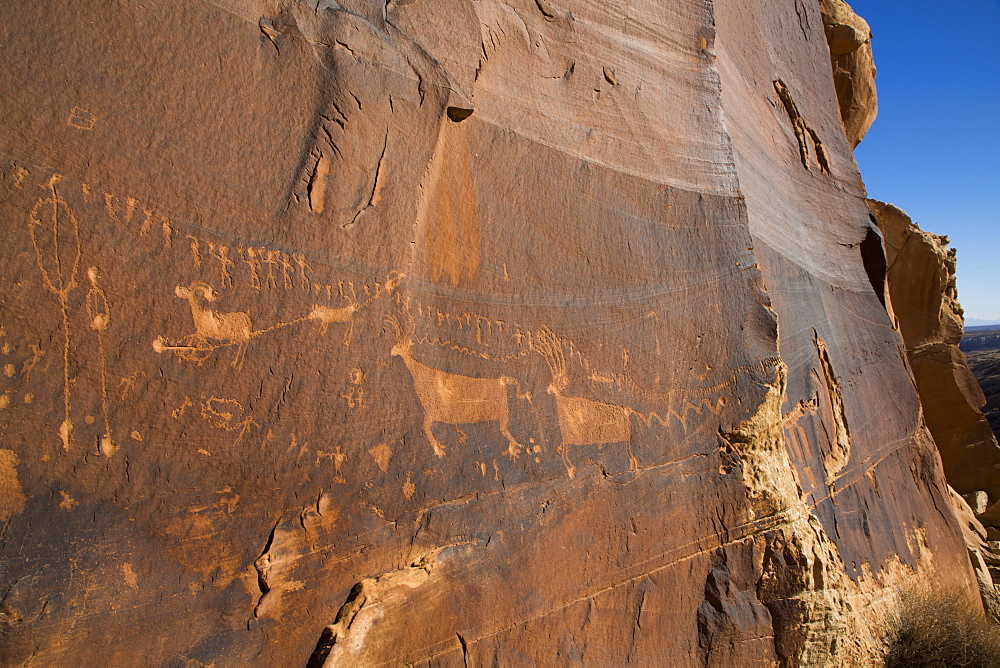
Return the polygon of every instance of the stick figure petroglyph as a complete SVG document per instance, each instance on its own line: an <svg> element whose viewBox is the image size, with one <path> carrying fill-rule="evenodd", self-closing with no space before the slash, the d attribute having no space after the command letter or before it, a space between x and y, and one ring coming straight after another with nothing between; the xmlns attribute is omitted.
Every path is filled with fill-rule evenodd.
<svg viewBox="0 0 1000 668"><path fill-rule="evenodd" d="M222 288L232 288L234 284L230 269L235 267L235 263L229 257L229 248L225 245L209 242L209 252L219 261L220 281Z"/></svg>
<svg viewBox="0 0 1000 668"><path fill-rule="evenodd" d="M87 272L91 287L86 296L86 305L91 329L97 332L100 360L100 382L101 400L105 432L100 438L100 451L106 456L111 458L119 448L114 442L109 418L107 391L107 381L106 358L103 338L103 334L110 322L110 311L109 304L106 294L98 284L100 273L98 267L90 267Z"/></svg>
<svg viewBox="0 0 1000 668"><path fill-rule="evenodd" d="M362 408L364 404L364 389L362 386L364 379L364 373L362 369L358 368L353 368L350 373L349 378L350 384L341 395L341 398L345 399L349 408L353 409Z"/></svg>
<svg viewBox="0 0 1000 668"><path fill-rule="evenodd" d="M69 204L59 195L56 187L63 177L59 174L53 174L46 186L49 190L49 196L38 198L29 215L28 226L43 284L59 301L63 324L64 418L59 430L64 449L68 451L72 447L73 427L71 416L71 382L69 369L70 345L68 302L70 293L77 285L77 276L81 255L79 222Z"/></svg>

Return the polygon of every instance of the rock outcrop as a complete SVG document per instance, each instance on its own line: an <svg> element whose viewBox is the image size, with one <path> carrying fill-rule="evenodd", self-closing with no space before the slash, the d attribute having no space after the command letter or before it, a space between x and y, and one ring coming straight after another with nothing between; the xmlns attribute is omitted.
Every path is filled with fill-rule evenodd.
<svg viewBox="0 0 1000 668"><path fill-rule="evenodd" d="M984 610L989 618L1000 623L1000 555L1000 544L994 540L996 529L989 524L986 492L979 491L970 495L960 496L952 489L951 501L953 509L962 528L968 554L975 574ZM968 502L971 496L983 503L974 505Z"/></svg>
<svg viewBox="0 0 1000 668"><path fill-rule="evenodd" d="M0 36L9 59L0 73L0 208L2 251L0 430L0 663L185 665L872 664L882 653L880 636L908 580L975 593L977 585L938 456L885 303L884 277L866 260L879 245L838 105L823 17L816 0L604 1L497 0L141 3L48 0L11 6Z"/></svg>
<svg viewBox="0 0 1000 668"><path fill-rule="evenodd" d="M856 147L864 137L877 115L877 92L875 84L876 71L871 45L872 33L866 21L855 13L851 7L842 0L820 0L824 29L829 47L834 79L843 127L852 148Z"/></svg>
<svg viewBox="0 0 1000 668"><path fill-rule="evenodd" d="M884 237L891 308L906 346L907 357L915 379L925 419L941 453L946 475L952 487L962 494L983 490L994 500L1000 499L1000 446L981 410L987 402L959 347L963 332L962 309L958 303L955 282L955 250L948 248L948 239L919 229L902 210L894 206L871 200L869 204Z"/></svg>

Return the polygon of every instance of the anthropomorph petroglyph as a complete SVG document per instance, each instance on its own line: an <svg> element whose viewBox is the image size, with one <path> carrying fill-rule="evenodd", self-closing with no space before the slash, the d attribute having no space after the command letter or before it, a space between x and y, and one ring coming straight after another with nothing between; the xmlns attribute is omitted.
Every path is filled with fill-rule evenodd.
<svg viewBox="0 0 1000 668"><path fill-rule="evenodd" d="M80 231L77 217L66 201L58 194L57 187L63 176L54 173L44 188L48 188L49 194L37 200L29 215L28 226L43 284L59 300L63 329L63 379L64 419L59 430L64 449L70 450L73 440L73 423L71 417L71 383L69 365L71 339L70 338L68 304L70 292L77 286L77 276L81 255Z"/></svg>
<svg viewBox="0 0 1000 668"><path fill-rule="evenodd" d="M509 446L505 453L515 460L523 447L509 432L509 407L507 385L519 386L517 380L504 376L497 378L478 378L446 372L426 365L416 360L412 355L413 339L394 318L390 322L396 332L398 343L391 349L391 354L401 358L409 371L414 384L414 388L424 412L423 430L438 457L445 456L445 447L435 436L432 429L434 422L440 422L455 425L494 421L498 421L501 433L508 440ZM530 393L519 396L530 399Z"/></svg>
<svg viewBox="0 0 1000 668"><path fill-rule="evenodd" d="M362 386L364 379L364 373L362 369L358 368L353 368L350 373L349 378L350 383L341 395L350 409L358 409L364 407L364 389Z"/></svg>
<svg viewBox="0 0 1000 668"><path fill-rule="evenodd" d="M100 359L100 386L102 410L105 430L99 441L100 452L108 457L112 457L119 448L114 441L109 418L107 384L106 356L104 342L104 332L109 324L111 319L109 304L106 294L98 283L100 272L97 267L89 267L88 276L91 286L86 297L86 305L88 313L90 326L97 334Z"/></svg>

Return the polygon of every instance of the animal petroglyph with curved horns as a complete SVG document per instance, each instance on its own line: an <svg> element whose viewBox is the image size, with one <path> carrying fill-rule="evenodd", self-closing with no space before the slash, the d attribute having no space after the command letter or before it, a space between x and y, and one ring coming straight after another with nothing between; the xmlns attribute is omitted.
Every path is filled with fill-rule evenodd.
<svg viewBox="0 0 1000 668"><path fill-rule="evenodd" d="M567 448L575 445L599 445L624 442L630 465L629 472L638 472L638 461L632 451L631 443L632 437L631 414L636 411L629 407L606 403L584 397L568 396L563 393L569 382L567 367L562 341L550 328L544 328L535 335L533 347L546 360L553 378L547 389L548 393L554 396L562 443L560 450L569 477L576 475Z"/></svg>
<svg viewBox="0 0 1000 668"><path fill-rule="evenodd" d="M196 331L191 337L195 343L208 343L214 341L237 344L237 351L231 366L240 369L246 356L246 348L253 335L253 328L250 316L245 312L236 312L220 313L213 310L209 305L218 299L219 295L210 284L197 280L188 287L178 286L174 289L176 296L189 301Z"/></svg>

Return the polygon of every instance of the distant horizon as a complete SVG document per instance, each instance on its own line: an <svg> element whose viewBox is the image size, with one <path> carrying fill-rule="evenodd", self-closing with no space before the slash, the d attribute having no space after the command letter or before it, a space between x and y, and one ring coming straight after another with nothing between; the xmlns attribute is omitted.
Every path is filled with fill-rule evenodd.
<svg viewBox="0 0 1000 668"><path fill-rule="evenodd" d="M870 198L898 205L925 231L949 237L957 253L958 298L971 321L1000 322L1000 200L1000 170L995 157L1000 147L1000 129L994 119L1000 100L1000 51L995 31L1000 21L1000 0L966 0L941 11L940 3L920 0L903 5L872 0L846 0L870 25L876 69L879 113L870 131L854 152Z"/></svg>

